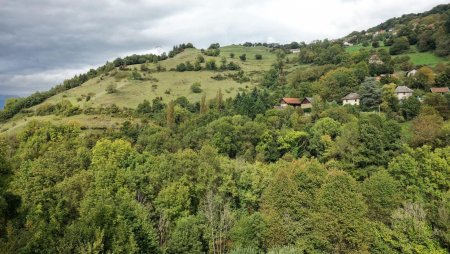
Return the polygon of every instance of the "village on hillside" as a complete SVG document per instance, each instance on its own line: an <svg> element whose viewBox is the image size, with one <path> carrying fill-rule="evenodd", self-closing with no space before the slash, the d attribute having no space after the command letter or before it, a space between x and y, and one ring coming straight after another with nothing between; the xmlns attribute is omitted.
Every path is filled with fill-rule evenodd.
<svg viewBox="0 0 450 254"><path fill-rule="evenodd" d="M274 109L281 109L279 110L285 109L290 106L295 108L299 107L306 112L306 113L310 111L313 105L314 101L314 97L294 98L284 97L279 100L280 105L274 106ZM351 92L342 98L341 101L342 105L359 106L360 104L361 95L356 92ZM413 96L414 90L406 86L397 86L395 90L396 97L401 101ZM434 93L443 94L450 93L450 89L447 87L432 87L429 92ZM413 75L414 71L408 73L408 75ZM420 102L422 98L418 98Z"/></svg>

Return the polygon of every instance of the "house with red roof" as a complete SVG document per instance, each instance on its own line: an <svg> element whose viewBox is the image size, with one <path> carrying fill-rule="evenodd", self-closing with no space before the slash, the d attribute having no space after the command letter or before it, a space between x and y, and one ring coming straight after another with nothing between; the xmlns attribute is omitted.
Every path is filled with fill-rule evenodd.
<svg viewBox="0 0 450 254"><path fill-rule="evenodd" d="M293 98L285 97L281 99L280 100L280 107L285 108L288 106L298 107L301 106L301 102L299 98Z"/></svg>
<svg viewBox="0 0 450 254"><path fill-rule="evenodd" d="M450 91L448 87L433 87L435 88L430 88L431 92L434 93L439 93L443 94L445 93L449 93Z"/></svg>

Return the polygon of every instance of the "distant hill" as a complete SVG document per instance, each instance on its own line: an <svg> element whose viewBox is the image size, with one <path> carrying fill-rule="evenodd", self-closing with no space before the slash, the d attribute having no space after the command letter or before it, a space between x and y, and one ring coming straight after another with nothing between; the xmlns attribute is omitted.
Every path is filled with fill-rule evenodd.
<svg viewBox="0 0 450 254"><path fill-rule="evenodd" d="M374 27L361 31L355 31L344 37L345 45L356 45L360 44L366 46L382 44L386 46L392 46L397 39L406 38L411 46L415 46L418 52L431 52L440 57L446 57L450 55L450 4L443 4L435 7L429 11L415 14L406 14L399 17L392 18Z"/></svg>

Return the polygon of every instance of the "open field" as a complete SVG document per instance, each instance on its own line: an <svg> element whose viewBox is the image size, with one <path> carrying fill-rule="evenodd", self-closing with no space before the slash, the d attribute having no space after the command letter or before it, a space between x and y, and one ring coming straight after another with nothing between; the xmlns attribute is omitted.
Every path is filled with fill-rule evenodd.
<svg viewBox="0 0 450 254"><path fill-rule="evenodd" d="M438 63L446 61L446 59L439 57L434 54L430 52L418 52L414 53L411 53L405 54L411 58L411 62L416 65L423 65L434 66Z"/></svg>
<svg viewBox="0 0 450 254"><path fill-rule="evenodd" d="M346 52L351 53L357 52L362 49L375 49L370 45L366 47L365 47L361 44L355 44L357 45L349 46L345 48ZM389 50L389 48L388 46L384 46L383 42L380 42L380 47L376 48L377 49L384 49Z"/></svg>
<svg viewBox="0 0 450 254"><path fill-rule="evenodd" d="M412 59L409 60L414 64L417 65L423 65L434 66L438 63L448 61L448 59L436 56L433 52L418 52L417 47L415 46L411 46L411 50L407 53L398 55L399 56L408 56ZM354 45L346 48L345 50L349 53L352 53L357 52L361 49L365 48L366 49L373 49L372 46L364 47L363 48L362 44L357 44L359 45ZM389 47L385 46L381 46L376 49L379 49L383 48L389 51ZM393 56L391 57L395 57L397 56Z"/></svg>

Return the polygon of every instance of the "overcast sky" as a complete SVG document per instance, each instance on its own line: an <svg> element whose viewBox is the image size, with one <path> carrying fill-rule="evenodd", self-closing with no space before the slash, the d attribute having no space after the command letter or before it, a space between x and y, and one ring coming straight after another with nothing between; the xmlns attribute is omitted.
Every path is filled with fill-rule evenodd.
<svg viewBox="0 0 450 254"><path fill-rule="evenodd" d="M44 91L66 79L121 56L137 53L158 52L168 49L173 45L185 42L191 42L197 47L207 47L210 43L218 42L222 45L247 42L273 42L286 43L328 38L339 38L357 30L365 30L393 17L408 13L416 13L426 11L437 5L449 1L431 0L326 0L302 1L274 0L202 0L128 0L39 0L0 0L0 94L17 95L27 95L35 91Z"/></svg>

